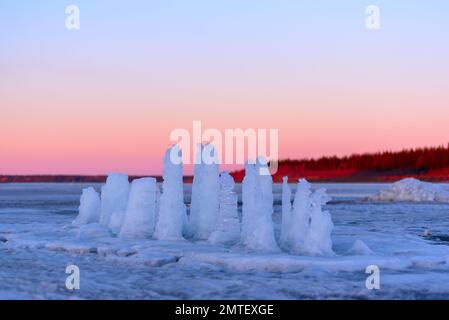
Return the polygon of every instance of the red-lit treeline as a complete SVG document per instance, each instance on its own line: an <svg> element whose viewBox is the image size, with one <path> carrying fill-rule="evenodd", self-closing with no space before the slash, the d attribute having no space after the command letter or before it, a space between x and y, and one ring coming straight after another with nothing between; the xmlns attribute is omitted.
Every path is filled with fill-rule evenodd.
<svg viewBox="0 0 449 320"><path fill-rule="evenodd" d="M449 180L449 145L431 148L421 148L405 150L397 152L388 151L384 152L365 154L355 154L350 156L340 157L324 157L316 159L291 160L291 159L279 161L278 170L273 176L275 181L281 181L283 176L289 176L292 182L299 178L305 177L310 180L323 181L386 181L395 180L407 176L413 176L427 180ZM237 171L232 174L237 180L241 180L244 175L244 171Z"/></svg>

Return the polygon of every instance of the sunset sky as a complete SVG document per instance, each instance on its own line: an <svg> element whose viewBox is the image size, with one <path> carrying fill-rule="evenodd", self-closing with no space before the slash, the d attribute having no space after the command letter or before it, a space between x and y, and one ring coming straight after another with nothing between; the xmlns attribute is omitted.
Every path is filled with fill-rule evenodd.
<svg viewBox="0 0 449 320"><path fill-rule="evenodd" d="M279 130L279 153L281 158L303 158L447 144L449 139L449 1L386 1L213 0L153 0L149 1L81 0L64 1L54 0L0 0L0 174L101 174L120 170L131 174L161 174L163 151L170 146L169 133L176 128L191 129L193 120L201 120L204 128L271 128ZM78 5L81 13L81 30L65 29L65 7L70 4ZM369 4L379 5L381 30L370 31L365 28L366 8Z"/></svg>

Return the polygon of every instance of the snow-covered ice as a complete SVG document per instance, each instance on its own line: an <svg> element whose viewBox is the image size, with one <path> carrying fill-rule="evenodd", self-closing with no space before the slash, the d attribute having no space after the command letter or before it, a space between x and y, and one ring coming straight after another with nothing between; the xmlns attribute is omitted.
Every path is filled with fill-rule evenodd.
<svg viewBox="0 0 449 320"><path fill-rule="evenodd" d="M163 162L163 187L162 194L159 201L159 208L154 237L160 240L182 240L185 232L187 223L186 208L184 202L183 186L182 163L175 163L172 159L174 154L180 155L181 151L178 144L167 150Z"/></svg>
<svg viewBox="0 0 449 320"><path fill-rule="evenodd" d="M378 201L395 201L402 202L400 201L411 202L449 202L449 192L442 189L435 184L425 182L412 178L407 178L394 183L387 190L382 190L377 194L369 197L369 200Z"/></svg>
<svg viewBox="0 0 449 320"><path fill-rule="evenodd" d="M126 210L129 192L129 184L127 174L113 173L107 176L107 180L105 185L101 187L101 210L100 223L105 226L110 228L115 233L119 233Z"/></svg>
<svg viewBox="0 0 449 320"><path fill-rule="evenodd" d="M348 254L357 255L373 255L374 253L364 242L360 240L356 240L352 246L348 251Z"/></svg>
<svg viewBox="0 0 449 320"><path fill-rule="evenodd" d="M333 227L331 216L328 211L323 211L323 206L331 200L324 188L312 192L312 185L305 179L298 180L293 206L291 202L291 189L288 183L288 177L284 177L282 187L282 214L281 235L280 244L283 249L296 254L301 254L319 256L333 255L331 234Z"/></svg>
<svg viewBox="0 0 449 320"><path fill-rule="evenodd" d="M247 162L245 166L245 176L242 185L242 200L243 198L242 215L241 241L244 246L251 250L264 251L270 252L279 250L274 235L274 230L272 218L273 210L273 200L272 187L273 183L270 175L261 175L259 172L268 166L259 159L255 163Z"/></svg>
<svg viewBox="0 0 449 320"><path fill-rule="evenodd" d="M95 222L75 228L71 223L78 213L79 200L83 189L91 186L84 184L0 184L0 298L15 299L259 299L449 299L449 203L437 202L388 202L366 201L367 197L389 187L389 184L312 184L311 193L323 187L332 199L322 210L331 212L334 226L332 232L334 256L292 255L285 251L269 252L252 251L242 247L224 244L214 245L204 241L169 241L146 239L122 239L111 233L107 228ZM276 241L280 241L282 210L282 184L274 184L274 190L273 222ZM68 291L65 287L65 267L74 263L81 269L81 290ZM381 270L381 290L367 290L365 267L376 264ZM239 215L241 212L241 184L236 184L234 190L239 197ZM185 199L190 199L191 185L184 185ZM298 187L295 183L288 185L294 195ZM431 236L423 237L424 228L430 229ZM440 189L449 191L449 185L439 184ZM98 192L102 186L92 185Z"/></svg>
<svg viewBox="0 0 449 320"><path fill-rule="evenodd" d="M97 192L91 187L83 189L82 194L80 200L79 213L75 220L71 224L78 226L86 224L98 222L100 218L100 213L101 207L100 198Z"/></svg>
<svg viewBox="0 0 449 320"><path fill-rule="evenodd" d="M305 179L301 179L298 183L294 198L293 207L289 202L289 190L284 181L283 191L287 193L287 195L283 195L283 201L288 202L283 204L283 214L287 219L286 223L289 224L282 229L283 233L282 237L283 241L282 246L294 253L299 254L304 254L305 252L304 243L308 234L310 221L311 201L310 197L312 192L310 183L308 183ZM291 208L291 213L287 212L288 208Z"/></svg>
<svg viewBox="0 0 449 320"><path fill-rule="evenodd" d="M292 207L291 200L292 192L290 187L288 183L288 177L283 177L282 190L282 212L281 233L280 244L282 248L287 249L291 246L292 242L290 231L291 227L292 211Z"/></svg>
<svg viewBox="0 0 449 320"><path fill-rule="evenodd" d="M157 189L156 178L140 178L142 179L137 179L132 182L127 207L126 212L120 232L120 237L125 238L151 238L154 232L156 215Z"/></svg>
<svg viewBox="0 0 449 320"><path fill-rule="evenodd" d="M331 233L332 235L333 224L330 212L321 208L332 199L326 194L326 190L322 188L322 189L315 190L311 196L311 201L310 222L307 234L304 243L304 252L310 255L320 256L333 255L334 253L332 249L332 240Z"/></svg>
<svg viewBox="0 0 449 320"><path fill-rule="evenodd" d="M110 229L98 223L90 223L92 224L83 225L78 229L77 234L77 238L82 239L92 239L99 238L110 237L113 235L110 230Z"/></svg>
<svg viewBox="0 0 449 320"><path fill-rule="evenodd" d="M195 165L193 182L192 187L192 196L189 220L189 235L195 239L208 239L214 229L217 222L219 207L219 196L220 188L218 156L215 149L211 143L204 146L200 145L198 153L196 156L197 160Z"/></svg>
<svg viewBox="0 0 449 320"><path fill-rule="evenodd" d="M233 177L226 171L220 174L219 208L218 219L216 223L215 229L209 237L209 242L213 244L235 244L239 241L241 228L238 212L238 199L237 195L234 191L235 183Z"/></svg>

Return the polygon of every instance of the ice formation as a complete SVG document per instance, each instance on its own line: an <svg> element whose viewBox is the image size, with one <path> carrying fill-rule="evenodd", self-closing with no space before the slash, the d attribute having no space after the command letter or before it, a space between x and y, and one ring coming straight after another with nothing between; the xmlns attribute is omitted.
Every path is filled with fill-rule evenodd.
<svg viewBox="0 0 449 320"><path fill-rule="evenodd" d="M352 246L348 251L348 254L355 255L373 255L374 253L364 242L360 240L356 240Z"/></svg>
<svg viewBox="0 0 449 320"><path fill-rule="evenodd" d="M167 150L163 161L164 165L163 172L163 189L161 197L160 195L158 218L156 225L154 236L156 239L163 240L182 240L187 220L186 209L183 199L183 186L182 163L174 163L172 154L180 154L181 151L178 145L174 145L173 147Z"/></svg>
<svg viewBox="0 0 449 320"><path fill-rule="evenodd" d="M425 182L412 178L407 178L394 183L389 189L387 189L382 191L375 195L368 198L369 200L376 201L387 201L410 202L449 202L449 192L443 190L435 184Z"/></svg>
<svg viewBox="0 0 449 320"><path fill-rule="evenodd" d="M287 178L284 178L284 182L282 192L282 213L281 246L295 254L320 255L333 255L331 234L333 226L332 220L329 212L322 210L322 206L327 203L330 199L326 194L325 189L320 189L312 193L310 183L303 179L299 180L296 193L294 199L293 208L291 205L291 191L287 184Z"/></svg>
<svg viewBox="0 0 449 320"><path fill-rule="evenodd" d="M245 176L243 181L242 194L243 205L242 212L242 220L241 241L243 245L252 250L265 251L278 251L278 247L275 240L274 233L274 229L272 217L273 211L273 198L272 187L273 183L270 175L259 174L267 169L266 161L262 159L258 159L256 164L247 162L245 168Z"/></svg>
<svg viewBox="0 0 449 320"><path fill-rule="evenodd" d="M234 244L238 242L240 237L240 222L238 214L238 195L233 191L235 184L233 177L226 171L220 174L219 210L219 212L215 230L209 237L209 242L213 244Z"/></svg>
<svg viewBox="0 0 449 320"><path fill-rule="evenodd" d="M219 206L220 180L219 173L219 164L216 151L212 144L208 144L205 146L199 145L199 149L195 166L192 188L192 195L189 222L189 235L195 239L208 239L213 231L217 221Z"/></svg>
<svg viewBox="0 0 449 320"><path fill-rule="evenodd" d="M115 233L119 232L126 210L129 191L129 186L128 177L126 174L114 173L108 176L106 183L101 189L101 208L100 223L105 226L110 228Z"/></svg>
<svg viewBox="0 0 449 320"><path fill-rule="evenodd" d="M172 240L181 240L185 237L208 240L211 244L240 244L250 250L272 252L280 251L274 235L273 212L273 183L266 160L258 157L256 163L246 162L245 175L242 186L242 198L243 202L241 224L238 212L238 198L234 190L235 184L233 179L226 171L219 175L219 163L215 148L210 144L200 146L192 189L190 217L188 222L184 201L182 152L178 144L166 150L164 159L162 195L154 178L145 178L134 180L130 188L127 174L111 174L102 188L101 201L93 188L84 189L80 202L80 214L72 224L79 225L100 221L98 225L83 229L80 235L90 237L99 229L102 238L110 232L122 238ZM288 177L284 177L282 188L282 220L280 242L280 248L293 253L319 256L326 255L333 255L331 234L333 226L331 215L321 209L330 199L323 188L312 193L310 183L303 179L299 181L292 205L292 192L288 183Z"/></svg>
<svg viewBox="0 0 449 320"><path fill-rule="evenodd" d="M155 178L144 178L140 179L137 179L132 182L126 212L120 232L120 237L125 238L149 238L153 235L155 224L156 200L156 189L157 187Z"/></svg>
<svg viewBox="0 0 449 320"><path fill-rule="evenodd" d="M126 212L126 210L116 210L112 212L109 225L109 229L115 234L118 235L120 232L121 228Z"/></svg>
<svg viewBox="0 0 449 320"><path fill-rule="evenodd" d="M322 210L322 206L323 206L332 199L326 194L326 189L319 189L312 194L311 199L310 226L304 244L304 250L307 254L317 256L325 256L334 255L332 248L332 242L331 235L333 227L332 219L330 213Z"/></svg>
<svg viewBox="0 0 449 320"><path fill-rule="evenodd" d="M293 205L289 231L287 237L290 241L287 245L294 253L299 254L306 253L304 246L309 230L310 226L311 200L311 185L304 179L302 179L298 182Z"/></svg>
<svg viewBox="0 0 449 320"><path fill-rule="evenodd" d="M288 248L291 242L290 227L292 213L291 196L292 192L290 187L288 184L288 177L283 177L282 192L282 214L281 233L281 237L280 242L282 248Z"/></svg>
<svg viewBox="0 0 449 320"><path fill-rule="evenodd" d="M80 199L79 214L76 218L72 223L73 225L78 226L86 224L98 222L100 217L101 204L100 203L100 198L97 192L91 186L82 190L82 194Z"/></svg>

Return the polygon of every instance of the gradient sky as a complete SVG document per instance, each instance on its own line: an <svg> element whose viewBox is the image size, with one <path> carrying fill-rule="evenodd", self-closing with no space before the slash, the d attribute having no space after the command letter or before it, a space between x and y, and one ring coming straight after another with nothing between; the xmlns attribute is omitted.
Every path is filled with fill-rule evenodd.
<svg viewBox="0 0 449 320"><path fill-rule="evenodd" d="M0 0L0 174L102 174L117 170L133 174L160 174L163 151L170 145L169 134L175 128L191 129L193 120L201 120L204 128L279 128L280 157L300 158L446 144L449 140L449 1L395 0L382 1L216 0L167 0L153 1L74 0L70 1L48 0ZM365 7L371 4L379 5L381 12L381 30L369 32L365 27ZM81 31L70 31L65 28L65 6L77 4L81 11Z"/></svg>

